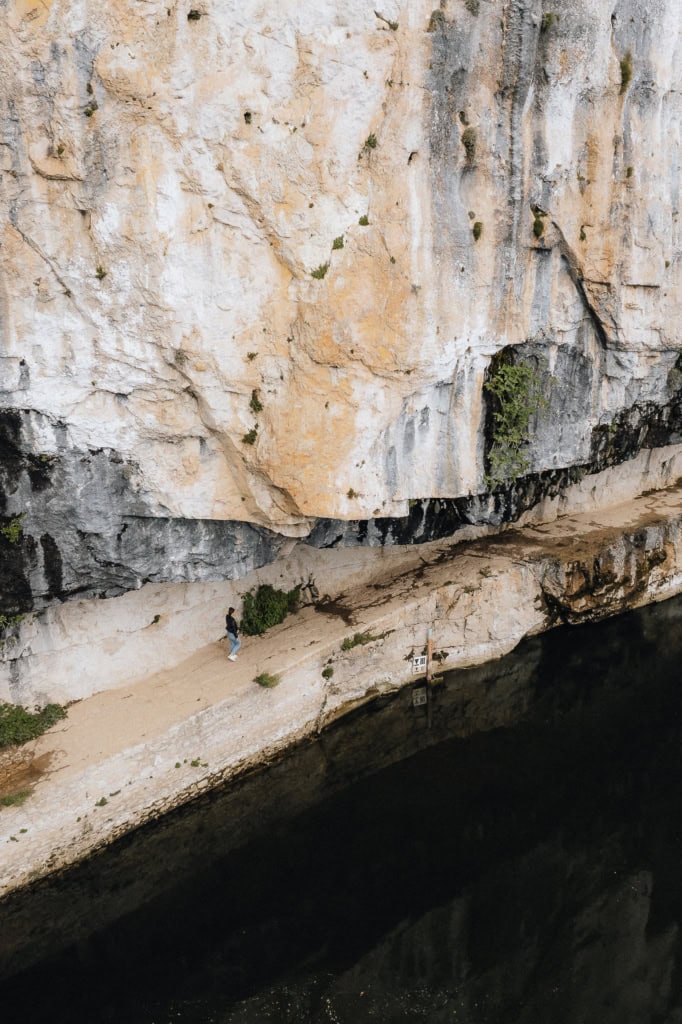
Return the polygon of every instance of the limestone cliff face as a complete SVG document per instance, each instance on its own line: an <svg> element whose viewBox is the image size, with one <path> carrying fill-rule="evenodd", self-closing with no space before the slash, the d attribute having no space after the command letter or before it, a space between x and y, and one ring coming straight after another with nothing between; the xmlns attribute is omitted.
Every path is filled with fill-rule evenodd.
<svg viewBox="0 0 682 1024"><path fill-rule="evenodd" d="M2 553L23 596L6 604L9 610L74 591L111 593L148 579L195 578L173 572L201 529L204 575L242 571L273 558L283 535L306 536L320 519L361 521L407 516L411 501L464 500L477 505L466 521L487 521L485 472L491 425L482 384L494 353L511 346L544 370L547 407L536 420L529 455L533 495L577 466L590 473L646 447L682 441L682 376L677 368L682 292L679 233L682 10L677 0L442 0L388 0L375 10L369 3L291 0L268 4L181 0L0 0L2 136L0 143L2 234L0 397L3 406L0 516L24 516L22 542ZM136 532L149 566L120 546L125 528ZM235 560L221 544L226 530L237 535ZM97 575L103 565L116 565L115 581Z"/></svg>

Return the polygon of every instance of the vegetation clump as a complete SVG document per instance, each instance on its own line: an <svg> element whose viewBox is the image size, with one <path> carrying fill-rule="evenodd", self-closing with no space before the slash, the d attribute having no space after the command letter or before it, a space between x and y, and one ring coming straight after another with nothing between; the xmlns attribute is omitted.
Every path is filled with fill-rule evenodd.
<svg viewBox="0 0 682 1024"><path fill-rule="evenodd" d="M365 148L373 150L377 145L377 141L376 137L374 133L370 133L364 143Z"/></svg>
<svg viewBox="0 0 682 1024"><path fill-rule="evenodd" d="M35 711L31 712L20 706L6 703L0 703L0 749L12 746L18 746L40 736L55 724L66 717L67 712L63 706L56 704L49 704L41 709L36 707Z"/></svg>
<svg viewBox="0 0 682 1024"><path fill-rule="evenodd" d="M438 28L442 28L445 23L445 16L443 11L439 9L432 10L426 32L431 33L435 32Z"/></svg>
<svg viewBox="0 0 682 1024"><path fill-rule="evenodd" d="M543 219L547 216L546 212L536 205L531 207L534 219L533 224L533 233L536 239L541 238L545 231Z"/></svg>
<svg viewBox="0 0 682 1024"><path fill-rule="evenodd" d="M196 21L200 20L201 16L201 12L196 9L192 9L188 12L187 19L189 21Z"/></svg>
<svg viewBox="0 0 682 1024"><path fill-rule="evenodd" d="M626 92L631 81L633 72L631 51L627 51L624 57L620 61L621 82L620 91L621 96Z"/></svg>
<svg viewBox="0 0 682 1024"><path fill-rule="evenodd" d="M22 522L23 514L11 518L9 522L0 527L0 534L11 544L17 544L21 537L23 532Z"/></svg>
<svg viewBox="0 0 682 1024"><path fill-rule="evenodd" d="M251 399L249 404L251 410L256 414L263 410L264 406L260 400L257 389L252 389Z"/></svg>
<svg viewBox="0 0 682 1024"><path fill-rule="evenodd" d="M311 271L311 276L316 279L323 279L325 276L329 267L329 262L324 262L326 263L320 265L315 269Z"/></svg>
<svg viewBox="0 0 682 1024"><path fill-rule="evenodd" d="M21 806L31 794L31 790L27 789L24 789L8 795L0 796L0 806L6 807L13 806ZM27 831L23 829L19 831Z"/></svg>
<svg viewBox="0 0 682 1024"><path fill-rule="evenodd" d="M481 221L476 221L473 225L472 229L472 233L475 241L479 240L482 234L483 229L483 225Z"/></svg>
<svg viewBox="0 0 682 1024"><path fill-rule="evenodd" d="M242 438L242 443L249 445L254 445L257 439L257 427L254 427L246 433Z"/></svg>
<svg viewBox="0 0 682 1024"><path fill-rule="evenodd" d="M541 32L545 33L551 29L553 25L560 20L560 14L553 12L545 12L542 17L541 26Z"/></svg>
<svg viewBox="0 0 682 1024"><path fill-rule="evenodd" d="M531 364L524 362L513 364L507 361L498 360L483 387L496 399L496 407L493 413L494 426L492 444L488 457L489 471L485 479L489 487L507 483L526 472L530 464L524 450L530 438L529 426L531 417L547 406L547 401L542 392L542 382L539 373Z"/></svg>
<svg viewBox="0 0 682 1024"><path fill-rule="evenodd" d="M255 682L259 685L265 688L274 688L280 683L280 677L267 672L263 672L255 677Z"/></svg>
<svg viewBox="0 0 682 1024"><path fill-rule="evenodd" d="M344 240L343 235L337 237L333 240L332 249L335 250L339 250L344 248Z"/></svg>
<svg viewBox="0 0 682 1024"><path fill-rule="evenodd" d="M357 632L351 637L346 637L341 644L341 650L346 651L350 650L357 646L365 645L377 640L383 639L387 634L373 635L370 630L365 632Z"/></svg>
<svg viewBox="0 0 682 1024"><path fill-rule="evenodd" d="M462 132L461 141L464 147L467 162L470 164L475 160L477 135L475 127L469 126Z"/></svg>
<svg viewBox="0 0 682 1024"><path fill-rule="evenodd" d="M268 584L264 584L244 595L241 628L244 635L261 635L269 628L282 622L287 615L296 611L300 601L300 585L289 591L283 591L275 588Z"/></svg>
<svg viewBox="0 0 682 1024"><path fill-rule="evenodd" d="M358 222L360 226L368 226L369 224L369 220L367 215L363 215L359 218Z"/></svg>
<svg viewBox="0 0 682 1024"><path fill-rule="evenodd" d="M13 627L21 622L24 617L23 614L8 615L0 614L0 632L4 631Z"/></svg>
<svg viewBox="0 0 682 1024"><path fill-rule="evenodd" d="M323 669L321 673L323 678L328 679L332 678L334 674L334 670L332 666L328 666Z"/></svg>

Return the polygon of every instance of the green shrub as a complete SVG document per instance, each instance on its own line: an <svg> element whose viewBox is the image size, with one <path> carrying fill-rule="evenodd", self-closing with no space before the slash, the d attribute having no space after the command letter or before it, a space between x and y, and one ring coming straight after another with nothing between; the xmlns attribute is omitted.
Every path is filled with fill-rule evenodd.
<svg viewBox="0 0 682 1024"><path fill-rule="evenodd" d="M333 240L332 249L335 250L339 250L344 248L344 240L343 235L337 237Z"/></svg>
<svg viewBox="0 0 682 1024"><path fill-rule="evenodd" d="M0 632L4 631L13 627L21 622L24 617L24 614L18 614L10 615L0 614Z"/></svg>
<svg viewBox="0 0 682 1024"><path fill-rule="evenodd" d="M242 443L249 445L254 445L257 438L257 428L255 427L248 431L242 438Z"/></svg>
<svg viewBox="0 0 682 1024"><path fill-rule="evenodd" d="M31 712L20 706L6 703L0 703L0 749L23 744L41 735L59 721L65 718L67 713L65 708L57 704L49 704L43 708Z"/></svg>
<svg viewBox="0 0 682 1024"><path fill-rule="evenodd" d="M196 9L192 9L188 12L187 19L190 21L196 21L200 20L201 16L201 12Z"/></svg>
<svg viewBox="0 0 682 1024"><path fill-rule="evenodd" d="M322 674L323 678L328 679L332 678L334 674L334 669L330 665L322 670Z"/></svg>
<svg viewBox="0 0 682 1024"><path fill-rule="evenodd" d="M479 240L482 234L483 229L483 225L481 221L476 221L473 225L472 229L472 233L475 241Z"/></svg>
<svg viewBox="0 0 682 1024"><path fill-rule="evenodd" d="M280 683L280 677L267 672L263 672L256 676L254 681L259 685L266 688L274 688Z"/></svg>
<svg viewBox="0 0 682 1024"><path fill-rule="evenodd" d="M96 268L96 276L99 280L103 280L107 276L107 272L100 263Z"/></svg>
<svg viewBox="0 0 682 1024"><path fill-rule="evenodd" d="M264 407L259 398L257 389L253 389L249 405L254 414L258 413L263 410Z"/></svg>
<svg viewBox="0 0 682 1024"><path fill-rule="evenodd" d="M377 140L375 135L372 132L366 139L364 144L365 148L370 149L375 149L377 145Z"/></svg>
<svg viewBox="0 0 682 1024"><path fill-rule="evenodd" d="M497 399L497 407L493 413L494 425L492 445L488 457L489 471L485 479L489 487L505 483L525 473L529 465L529 461L523 450L530 438L529 425L531 417L548 404L541 390L541 378L536 369L528 363L513 364L499 360L483 387Z"/></svg>
<svg viewBox="0 0 682 1024"><path fill-rule="evenodd" d="M325 276L329 267L329 262L324 262L326 263L320 265L315 269L311 271L311 276L316 279L323 279Z"/></svg>
<svg viewBox="0 0 682 1024"><path fill-rule="evenodd" d="M14 517L7 523L0 527L0 534L11 544L16 544L20 539L22 535L23 529L22 525L23 513Z"/></svg>
<svg viewBox="0 0 682 1024"><path fill-rule="evenodd" d="M269 628L282 622L287 615L296 611L300 601L300 585L287 592L277 589L268 584L264 584L244 595L241 626L243 633L247 635L261 635Z"/></svg>
<svg viewBox="0 0 682 1024"><path fill-rule="evenodd" d="M358 222L360 226L368 226L369 224L369 220L367 215L363 215L359 218L359 222Z"/></svg>

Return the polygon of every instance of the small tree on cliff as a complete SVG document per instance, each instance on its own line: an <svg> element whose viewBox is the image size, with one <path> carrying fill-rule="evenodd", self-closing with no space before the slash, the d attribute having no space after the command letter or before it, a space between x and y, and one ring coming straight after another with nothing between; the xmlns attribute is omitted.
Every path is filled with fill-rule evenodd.
<svg viewBox="0 0 682 1024"><path fill-rule="evenodd" d="M526 362L515 364L501 358L493 367L484 387L494 398L493 420L494 424L492 444L488 453L488 471L485 482L489 488L508 483L528 470L530 462L525 450L530 439L529 428L531 417L547 406L547 400L543 394L541 376L534 366Z"/></svg>

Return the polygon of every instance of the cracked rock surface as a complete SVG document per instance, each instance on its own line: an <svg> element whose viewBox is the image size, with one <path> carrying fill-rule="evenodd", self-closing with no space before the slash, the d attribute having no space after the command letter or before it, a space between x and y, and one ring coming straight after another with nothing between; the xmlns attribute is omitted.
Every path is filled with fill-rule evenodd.
<svg viewBox="0 0 682 1024"><path fill-rule="evenodd" d="M363 2L208 3L190 20L187 5L168 0L131 5L123 0L17 0L0 4L1 407L4 412L0 457L0 517L25 517L22 545L3 548L5 612L12 614L73 593L113 594L147 581L237 576L275 557L285 537L383 534L388 542L410 542L415 502L446 502L451 522L501 522L517 498L488 495L485 477L491 422L483 385L492 357L505 349L543 368L547 406L533 421L528 482L520 490L542 498L562 474L596 471L647 448L680 441L680 161L682 8L676 0L555 0L549 20L539 0L504 0L470 9L460 0L446 0L436 12L423 0L390 0L378 13Z"/></svg>

